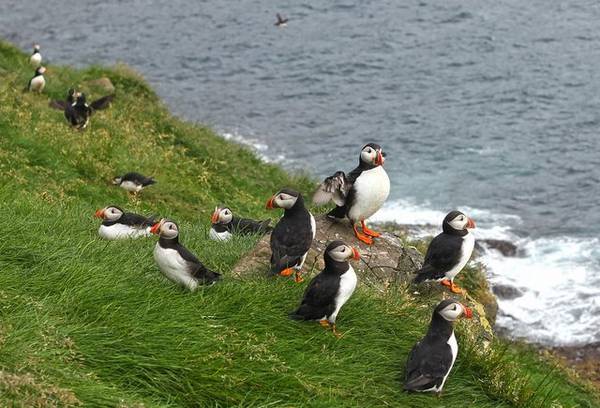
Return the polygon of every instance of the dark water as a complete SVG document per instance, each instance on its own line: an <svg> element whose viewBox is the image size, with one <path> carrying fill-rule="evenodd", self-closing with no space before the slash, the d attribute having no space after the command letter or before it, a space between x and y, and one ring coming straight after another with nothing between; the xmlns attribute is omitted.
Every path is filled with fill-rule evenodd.
<svg viewBox="0 0 600 408"><path fill-rule="evenodd" d="M175 112L190 120L211 124L224 135L254 145L261 154L288 167L308 169L319 176L354 166L358 150L365 141L378 141L388 152L386 166L393 183L390 204L377 218L417 223L439 223L442 214L453 207L464 208L480 223L479 236L516 239L528 255L514 260L488 253L492 281L520 287L526 294L517 300L500 302L503 313L499 323L517 335L544 342L570 343L600 340L600 250L598 244L600 173L600 4L590 1L413 1L409 2L379 1L279 2L276 9L271 1L116 1L0 0L0 35L26 49L35 41L42 44L42 54L51 62L81 65L124 61L143 73ZM289 26L280 30L273 26L276 11L290 17Z"/></svg>

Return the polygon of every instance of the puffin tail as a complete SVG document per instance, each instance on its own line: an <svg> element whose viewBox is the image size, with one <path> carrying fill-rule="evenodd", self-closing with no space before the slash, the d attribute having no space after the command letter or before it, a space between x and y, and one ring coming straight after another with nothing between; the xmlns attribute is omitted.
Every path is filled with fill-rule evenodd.
<svg viewBox="0 0 600 408"><path fill-rule="evenodd" d="M418 284L430 279L434 278L433 274L435 272L432 267L428 265L424 265L418 272L417 270L417 274L413 280L413 284Z"/></svg>
<svg viewBox="0 0 600 408"><path fill-rule="evenodd" d="M144 180L143 185L144 187L147 186L154 184L156 184L156 180L152 177L148 177Z"/></svg>

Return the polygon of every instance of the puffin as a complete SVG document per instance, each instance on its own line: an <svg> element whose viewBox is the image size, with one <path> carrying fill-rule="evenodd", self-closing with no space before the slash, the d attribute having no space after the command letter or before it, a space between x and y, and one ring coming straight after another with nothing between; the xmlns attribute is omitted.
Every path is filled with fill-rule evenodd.
<svg viewBox="0 0 600 408"><path fill-rule="evenodd" d="M32 92L42 93L46 83L43 75L46 71L46 67L41 66L36 68L34 76L30 80L26 89Z"/></svg>
<svg viewBox="0 0 600 408"><path fill-rule="evenodd" d="M193 292L200 284L212 284L221 279L221 275L206 268L189 250L179 243L179 229L177 224L170 220L162 219L151 227L151 233L158 235L159 239L154 250L154 258L160 270L169 280L183 286Z"/></svg>
<svg viewBox="0 0 600 408"><path fill-rule="evenodd" d="M313 197L313 202L317 205L323 205L332 200L337 206L327 214L329 218L339 220L346 218L350 219L356 238L368 245L373 244L373 238L379 237L380 233L370 230L366 224L366 220L374 214L383 206L390 192L390 180L383 166L385 159L385 155L380 145L373 143L368 143L362 149L359 156L359 166L346 175L343 171L338 171L323 181L318 188ZM362 233L357 230L356 222L361 222Z"/></svg>
<svg viewBox="0 0 600 408"><path fill-rule="evenodd" d="M462 317L469 319L473 316L471 309L451 299L446 299L439 303L434 311L429 328L424 338L417 343L410 352L406 366L406 377L404 387L407 391L440 393L446 381L458 354L458 346L453 328L453 322Z"/></svg>
<svg viewBox="0 0 600 408"><path fill-rule="evenodd" d="M270 236L270 246L272 253L270 261L270 275L288 276L295 272L295 279L296 283L304 282L300 272L316 233L316 223L312 214L306 209L302 195L298 192L288 188L284 188L270 198L266 204L266 209L283 208L284 214L275 226Z"/></svg>
<svg viewBox="0 0 600 408"><path fill-rule="evenodd" d="M122 176L118 176L113 178L113 184L119 186L124 189L130 193L137 194L143 189L148 186L156 183L156 180L152 177L148 177L136 172L128 172Z"/></svg>
<svg viewBox="0 0 600 408"><path fill-rule="evenodd" d="M256 221L251 219L239 218L234 216L230 208L222 206L217 206L214 211L211 217L211 227L209 231L209 238L216 241L226 241L232 238L232 236L237 234L241 235L262 234L268 232L272 229L269 225L271 220Z"/></svg>
<svg viewBox="0 0 600 408"><path fill-rule="evenodd" d="M40 45L38 44L34 44L33 47L33 51L29 59L30 65L35 68L38 68L41 64L42 60L42 56L40 52Z"/></svg>
<svg viewBox="0 0 600 408"><path fill-rule="evenodd" d="M79 93L74 90L76 89L70 88L67 93L66 100L52 100L49 102L49 106L54 109L63 111L66 120L70 123L72 123L70 118L75 116L74 110L74 106Z"/></svg>
<svg viewBox="0 0 600 408"><path fill-rule="evenodd" d="M349 246L343 241L337 240L329 243L324 252L325 268L311 280L304 294L301 304L296 311L290 313L289 318L296 320L317 320L324 328L331 328L336 337L342 336L336 329L336 319L339 312L342 307L352 295L357 285L357 276L353 268L349 263L349 259L360 260L360 255L357 249Z"/></svg>
<svg viewBox="0 0 600 408"><path fill-rule="evenodd" d="M278 27L283 27L287 26L287 22L290 20L287 18L283 18L278 12L276 15L277 20L275 24L274 25Z"/></svg>
<svg viewBox="0 0 600 408"><path fill-rule="evenodd" d="M435 280L448 287L453 293L463 293L462 289L455 285L453 281L457 274L462 270L469 260L473 251L475 239L470 230L474 229L476 226L475 222L460 211L454 210L447 214L443 221L442 226L443 232L436 236L430 243L426 253L423 266L418 272L413 282L417 284L426 281Z"/></svg>
<svg viewBox="0 0 600 408"><path fill-rule="evenodd" d="M127 213L117 206L108 206L95 211L95 217L103 220L99 228L98 232L101 237L108 240L115 240L132 238L147 237L152 235L150 230L155 221L153 217L147 217L132 213Z"/></svg>
<svg viewBox="0 0 600 408"><path fill-rule="evenodd" d="M65 105L64 114L67 120L72 127L78 130L82 130L86 128L89 123L89 120L92 114L97 110L102 110L108 108L110 104L114 99L114 95L108 95L103 97L88 104L86 100L86 95L83 93L75 93L75 102L69 106L69 104Z"/></svg>

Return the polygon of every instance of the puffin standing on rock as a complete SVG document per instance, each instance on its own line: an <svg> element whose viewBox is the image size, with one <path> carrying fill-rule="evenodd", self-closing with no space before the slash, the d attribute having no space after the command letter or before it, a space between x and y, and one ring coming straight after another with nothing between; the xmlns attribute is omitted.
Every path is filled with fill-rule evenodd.
<svg viewBox="0 0 600 408"><path fill-rule="evenodd" d="M118 176L113 179L113 184L118 186L135 195L140 192L143 188L156 183L153 177L147 177L139 173L135 172L129 172L122 176Z"/></svg>
<svg viewBox="0 0 600 408"><path fill-rule="evenodd" d="M350 220L355 234L358 239L366 244L371 245L374 238L381 235L366 226L366 220L374 214L383 206L390 192L390 180L383 167L385 154L380 146L374 143L369 143L362 148L359 158L359 166L347 174L340 171L325 179L314 194L313 201L316 205L322 205L328 203L331 199L338 206L327 214L332 219L342 219L346 217ZM356 222L361 222L362 233L357 230Z"/></svg>
<svg viewBox="0 0 600 408"><path fill-rule="evenodd" d="M404 389L408 391L423 392L441 392L456 359L458 352L458 346L453 328L453 322L462 316L469 319L473 316L471 309L451 299L441 301L434 311L429 328L425 337L414 346L409 355L406 367L406 377Z"/></svg>
<svg viewBox="0 0 600 408"><path fill-rule="evenodd" d="M108 206L95 212L95 217L100 218L103 220L98 232L101 237L108 240L113 240L144 237L151 236L150 228L155 222L154 217L146 217L132 213L127 213L117 206Z"/></svg>
<svg viewBox="0 0 600 408"><path fill-rule="evenodd" d="M154 250L154 258L162 273L170 280L185 287L193 292L200 284L212 284L221 279L221 275L206 268L189 250L179 243L179 229L176 223L162 218L160 221L152 226L150 232L160 236Z"/></svg>
<svg viewBox="0 0 600 408"><path fill-rule="evenodd" d="M301 304L297 310L289 315L293 320L318 320L323 327L332 328L334 335L340 338L340 334L336 330L336 318L341 308L351 296L356 288L357 278L355 271L349 263L349 259L359 260L360 256L357 250L347 245L342 241L333 241L327 247L324 252L325 267L310 283L306 290Z"/></svg>
<svg viewBox="0 0 600 408"><path fill-rule="evenodd" d="M257 221L251 219L239 218L235 217L232 211L227 207L216 207L211 217L211 227L209 231L209 236L212 240L221 241L228 241L233 235L240 234L238 235L264 234L272 229L269 225L271 220Z"/></svg>
<svg viewBox="0 0 600 408"><path fill-rule="evenodd" d="M266 206L267 209L284 208L284 214L273 229L270 239L270 245L272 253L270 262L271 266L270 275L288 276L295 272L295 281L299 283L303 282L300 272L316 233L316 223L314 218L304 205L304 200L301 194L293 190L285 188L281 190L269 199Z"/></svg>
<svg viewBox="0 0 600 408"><path fill-rule="evenodd" d="M40 52L40 45L38 44L34 44L33 47L33 52L30 57L29 60L31 66L35 68L38 68L41 64L42 60L42 56Z"/></svg>
<svg viewBox="0 0 600 408"><path fill-rule="evenodd" d="M462 289L455 285L453 281L457 274L462 270L469 260L473 251L475 239L470 230L476 227L475 222L460 211L454 210L447 214L442 223L443 232L436 236L431 242L427 250L422 268L418 271L413 283L420 283L424 281L437 280L443 285L449 287L452 292L457 293L463 293Z"/></svg>

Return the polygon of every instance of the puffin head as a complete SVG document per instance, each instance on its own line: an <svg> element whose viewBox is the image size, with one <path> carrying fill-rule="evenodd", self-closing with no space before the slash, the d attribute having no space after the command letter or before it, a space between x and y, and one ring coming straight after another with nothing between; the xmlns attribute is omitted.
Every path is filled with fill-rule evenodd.
<svg viewBox="0 0 600 408"><path fill-rule="evenodd" d="M300 193L292 189L284 188L277 193L269 199L266 205L266 209L282 208L288 210L292 208L301 197Z"/></svg>
<svg viewBox="0 0 600 408"><path fill-rule="evenodd" d="M472 318L473 313L471 309L452 299L447 299L440 302L434 311L434 316L437 314L446 320L451 322L455 321L462 316L468 319Z"/></svg>
<svg viewBox="0 0 600 408"><path fill-rule="evenodd" d="M85 104L86 102L86 97L85 93L81 92L78 92L76 96L76 102L80 104Z"/></svg>
<svg viewBox="0 0 600 408"><path fill-rule="evenodd" d="M444 232L448 233L457 232L462 232L466 233L468 229L473 229L477 226L474 221L461 212L456 210L453 210L447 214L443 221L442 227Z"/></svg>
<svg viewBox="0 0 600 408"><path fill-rule="evenodd" d="M227 224L231 222L233 217L232 211L227 207L216 207L211 217L211 223L214 224Z"/></svg>
<svg viewBox="0 0 600 408"><path fill-rule="evenodd" d="M357 249L352 247L348 245L344 242L340 240L336 240L329 243L324 252L326 258L328 257L337 262L347 262L351 258L355 260L360 260L360 255Z"/></svg>
<svg viewBox="0 0 600 408"><path fill-rule="evenodd" d="M34 52L38 52L40 49L40 45L38 44L34 44L33 47Z"/></svg>
<svg viewBox="0 0 600 408"><path fill-rule="evenodd" d="M381 146L377 144L373 143L367 143L362 149L360 155L360 161L369 165L376 167L384 164L386 154L382 150Z"/></svg>
<svg viewBox="0 0 600 408"><path fill-rule="evenodd" d="M163 218L158 222L151 227L150 232L161 237L169 239L173 239L177 237L179 232L178 225L174 222Z"/></svg>
<svg viewBox="0 0 600 408"><path fill-rule="evenodd" d="M42 75L46 72L46 68L42 66L41 66L37 68L35 72L37 76L38 75Z"/></svg>
<svg viewBox="0 0 600 408"><path fill-rule="evenodd" d="M116 185L120 185L122 181L122 177L120 176L116 176L118 177L114 177L112 181L112 184Z"/></svg>
<svg viewBox="0 0 600 408"><path fill-rule="evenodd" d="M107 206L107 207L100 209L95 212L95 217L100 218L107 221L115 221L119 219L123 215L124 211L120 208L116 206Z"/></svg>

